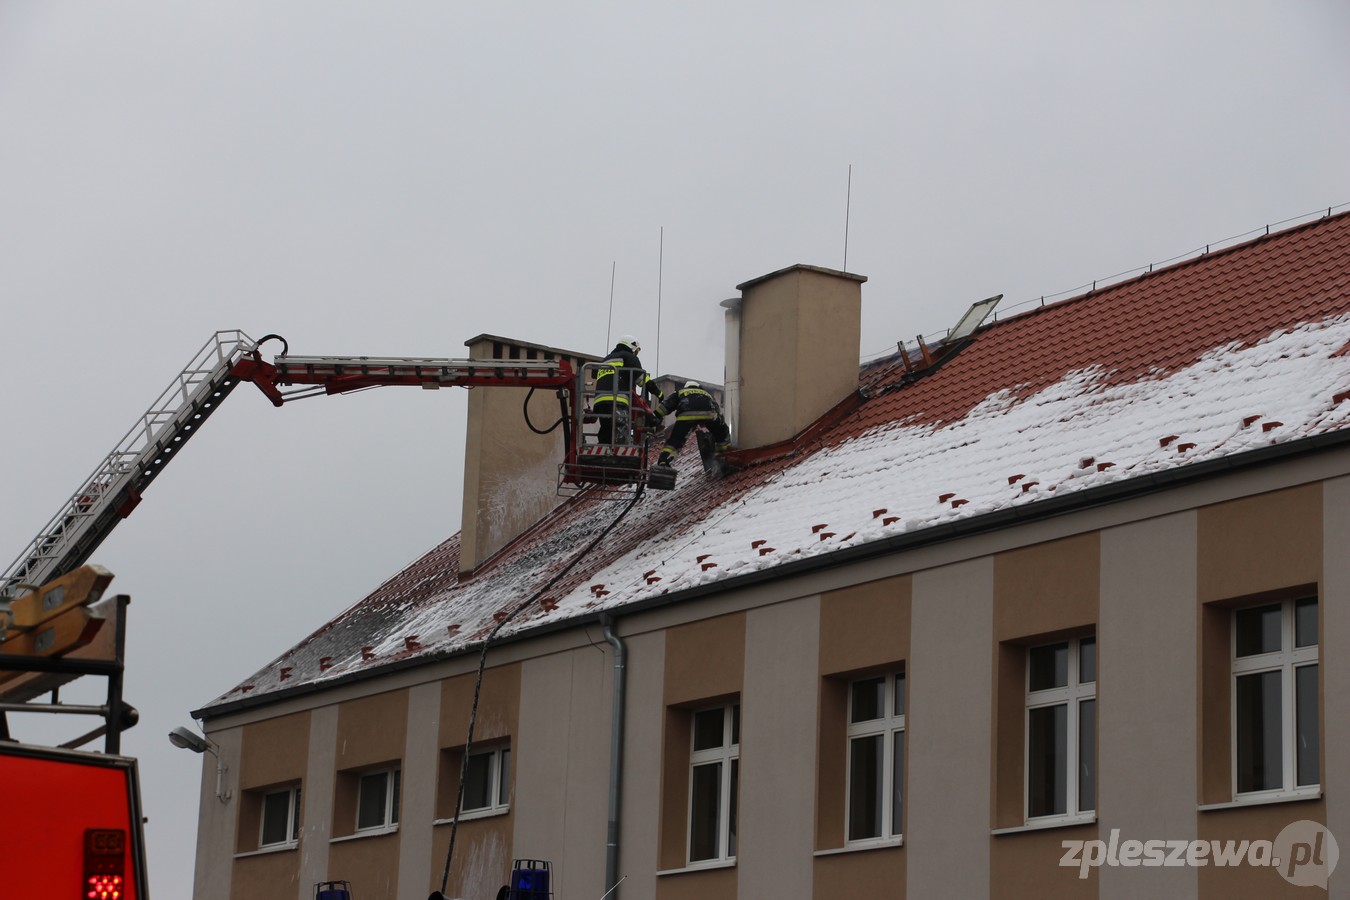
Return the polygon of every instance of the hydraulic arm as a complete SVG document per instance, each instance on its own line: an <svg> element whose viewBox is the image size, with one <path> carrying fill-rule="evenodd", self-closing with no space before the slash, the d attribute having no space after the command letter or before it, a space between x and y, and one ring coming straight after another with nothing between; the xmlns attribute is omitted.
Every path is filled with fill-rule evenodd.
<svg viewBox="0 0 1350 900"><path fill-rule="evenodd" d="M216 332L169 386L0 577L0 605L7 604L30 586L37 587L84 564L123 518L135 508L147 486L241 381L252 381L275 406L308 396L345 393L382 386L455 387L514 387L554 389L559 399L565 456L560 466L560 485L576 490L592 485L632 487L646 482L644 433L639 429L623 443L582 445L581 424L594 418L587 412L586 378L563 359L537 361L383 357L290 356L285 339L269 334L257 342L239 330ZM262 357L260 347L273 340L281 342L282 353L269 362Z"/></svg>

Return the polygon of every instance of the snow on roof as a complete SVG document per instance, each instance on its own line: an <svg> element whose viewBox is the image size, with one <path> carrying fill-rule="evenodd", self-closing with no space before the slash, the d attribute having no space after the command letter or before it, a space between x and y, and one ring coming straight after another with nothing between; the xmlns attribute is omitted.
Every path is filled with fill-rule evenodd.
<svg viewBox="0 0 1350 900"><path fill-rule="evenodd" d="M897 356L865 367L860 374L866 401L795 452L715 482L704 476L693 451L680 459L679 487L673 492L648 492L617 530L539 601L502 630L517 635L604 611L682 595L749 575L770 576L779 567L906 534L919 538L945 525L1290 442L1350 427L1350 245L1350 213L1326 218L988 325L962 351L920 379L908 378ZM201 710L205 716L305 688L469 650L479 644L502 616L538 590L602 532L623 507L580 497L567 503L463 582L458 577L459 536L450 538L252 677Z"/></svg>

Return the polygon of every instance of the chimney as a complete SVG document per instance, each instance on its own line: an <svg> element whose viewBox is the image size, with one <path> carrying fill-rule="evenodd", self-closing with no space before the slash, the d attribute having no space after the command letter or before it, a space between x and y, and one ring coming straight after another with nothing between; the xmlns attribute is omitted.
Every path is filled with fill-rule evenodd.
<svg viewBox="0 0 1350 900"><path fill-rule="evenodd" d="M740 284L741 299L725 301L727 326L726 414L732 426L734 444L743 449L762 447L792 438L859 387L861 288L867 277L801 263Z"/></svg>
<svg viewBox="0 0 1350 900"><path fill-rule="evenodd" d="M564 447L561 426L546 436L531 431L522 414L529 388L497 387L469 389L461 533L460 573L466 576L560 504L557 494L558 466L563 461ZM562 350L485 334L466 341L470 359L550 360L567 358L575 368L595 358ZM528 404L530 421L537 429L547 429L559 419L560 407L554 389L536 389Z"/></svg>

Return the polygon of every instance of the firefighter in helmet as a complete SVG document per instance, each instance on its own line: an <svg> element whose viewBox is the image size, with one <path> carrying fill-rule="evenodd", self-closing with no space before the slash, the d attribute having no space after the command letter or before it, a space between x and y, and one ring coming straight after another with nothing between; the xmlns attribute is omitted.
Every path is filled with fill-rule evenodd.
<svg viewBox="0 0 1350 900"><path fill-rule="evenodd" d="M630 335L624 335L596 370L595 393L592 409L599 419L598 441L603 444L631 441L631 406L636 399L643 414L649 412L641 394L649 394L658 405L663 399L661 391L646 373L639 358L641 348L638 340Z"/></svg>
<svg viewBox="0 0 1350 900"><path fill-rule="evenodd" d="M676 421L658 459L658 465L669 467L682 448L691 432L700 427L706 428L713 436L717 452L721 453L729 449L729 429L722 415L719 405L711 394L702 388L698 381L686 381L683 388L666 398L656 410L657 415L663 417L674 412Z"/></svg>

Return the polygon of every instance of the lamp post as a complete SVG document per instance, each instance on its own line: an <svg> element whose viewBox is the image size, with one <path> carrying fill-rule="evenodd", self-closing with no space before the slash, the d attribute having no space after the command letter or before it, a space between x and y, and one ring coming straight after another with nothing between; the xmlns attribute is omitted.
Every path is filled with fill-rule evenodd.
<svg viewBox="0 0 1350 900"><path fill-rule="evenodd" d="M228 802L232 795L230 789L222 786L227 767L218 751L218 746L208 739L183 726L179 726L171 730L168 734L169 741L176 747L189 750L198 754L209 753L217 759L217 774L216 797L223 803Z"/></svg>

